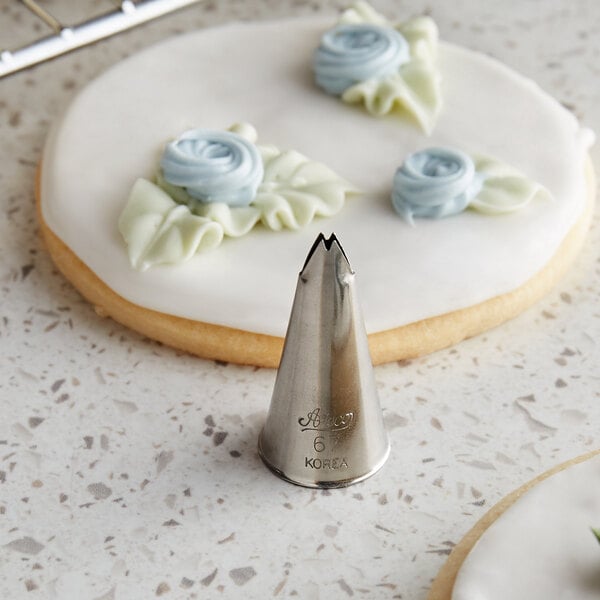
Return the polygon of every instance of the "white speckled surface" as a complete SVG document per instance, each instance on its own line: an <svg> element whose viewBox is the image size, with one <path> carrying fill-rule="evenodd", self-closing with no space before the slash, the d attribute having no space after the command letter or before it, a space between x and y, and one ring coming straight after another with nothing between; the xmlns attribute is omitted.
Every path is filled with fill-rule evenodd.
<svg viewBox="0 0 600 600"><path fill-rule="evenodd" d="M53 267L38 238L33 193L35 169L48 128L77 89L120 58L176 32L238 18L257 19L334 10L341 2L267 1L227 1L206 3L0 82L0 200L3 217L0 223L0 598L116 599L181 598L423 598L451 547L492 504L520 484L553 465L599 446L600 390L600 331L597 217L580 259L555 291L515 321L454 348L409 363L382 366L375 370L393 447L389 462L375 478L345 490L317 492L291 486L273 477L257 459L256 439L269 403L275 372L204 362L149 342L110 321L100 319ZM490 53L529 76L572 109L585 124L600 132L599 38L600 6L595 0L536 2L415 1L399 3L381 0L374 5L397 18L429 9L447 40ZM16 2L0 5L0 45L10 46L35 27ZM49 0L43 5L64 14L69 1ZM598 169L599 147L592 154Z"/></svg>

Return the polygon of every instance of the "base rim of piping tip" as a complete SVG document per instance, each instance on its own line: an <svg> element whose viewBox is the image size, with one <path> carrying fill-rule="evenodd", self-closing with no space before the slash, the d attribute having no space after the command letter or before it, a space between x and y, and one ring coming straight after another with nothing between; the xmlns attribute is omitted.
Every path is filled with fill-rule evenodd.
<svg viewBox="0 0 600 600"><path fill-rule="evenodd" d="M289 483L302 487L314 489L331 489L347 487L361 482L373 476L384 466L388 459L391 452L391 445L388 439L386 451L383 456L375 466L365 473L355 477L334 481L319 481L294 479L269 461L262 451L261 443L262 435L260 436L258 446L258 453L265 466L274 474L281 479Z"/></svg>

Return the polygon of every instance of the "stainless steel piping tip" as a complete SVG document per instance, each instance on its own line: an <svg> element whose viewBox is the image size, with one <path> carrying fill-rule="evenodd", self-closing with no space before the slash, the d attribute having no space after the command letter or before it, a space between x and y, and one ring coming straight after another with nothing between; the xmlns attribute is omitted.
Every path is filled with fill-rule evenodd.
<svg viewBox="0 0 600 600"><path fill-rule="evenodd" d="M380 408L366 334L355 291L355 275L341 246L334 234L327 240L321 233L313 246L300 273L281 360L266 422L259 439L259 453L263 461L275 474L292 483L313 488L343 487L363 480L381 468L389 455L390 447Z"/></svg>

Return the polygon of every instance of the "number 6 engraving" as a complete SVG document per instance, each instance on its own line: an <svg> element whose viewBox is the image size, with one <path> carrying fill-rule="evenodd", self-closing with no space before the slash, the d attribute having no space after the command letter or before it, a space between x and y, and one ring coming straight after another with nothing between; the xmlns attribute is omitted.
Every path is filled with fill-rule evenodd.
<svg viewBox="0 0 600 600"><path fill-rule="evenodd" d="M313 446L315 451L317 452L321 452L325 450L324 436L316 436L314 440Z"/></svg>

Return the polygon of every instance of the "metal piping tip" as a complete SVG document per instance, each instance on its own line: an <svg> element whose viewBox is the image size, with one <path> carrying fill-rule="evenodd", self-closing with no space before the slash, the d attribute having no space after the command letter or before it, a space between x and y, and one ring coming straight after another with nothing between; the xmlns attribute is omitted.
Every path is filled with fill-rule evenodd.
<svg viewBox="0 0 600 600"><path fill-rule="evenodd" d="M334 233L327 239L321 233L313 245L299 275L296 292L267 420L259 439L259 454L267 466L280 477L293 483L309 487L326 488L347 486L367 478L381 468L388 457L390 448L379 403L364 325L355 292L355 275L343 249Z"/></svg>

